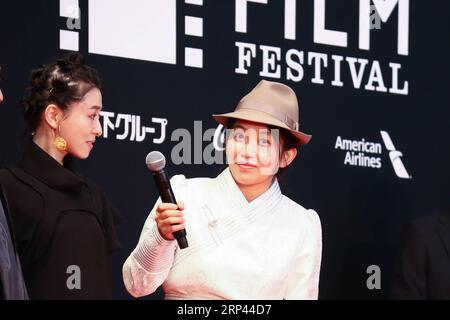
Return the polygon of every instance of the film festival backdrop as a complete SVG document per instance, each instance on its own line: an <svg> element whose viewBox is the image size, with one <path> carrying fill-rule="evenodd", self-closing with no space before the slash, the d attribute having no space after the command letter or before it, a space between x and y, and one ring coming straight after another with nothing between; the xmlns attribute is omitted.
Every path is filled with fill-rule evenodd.
<svg viewBox="0 0 450 320"><path fill-rule="evenodd" d="M2 86L6 99L0 110L0 160L3 165L14 163L19 155L18 144L23 124L17 104L24 94L30 70L42 63L51 61L69 51L81 51L88 63L99 70L104 82L102 121L104 135L88 160L77 163L79 170L102 186L124 217L118 232L124 248L112 257L117 298L130 298L123 285L121 274L122 263L136 245L143 224L158 194L144 161L148 151L160 150L170 159L168 168L170 175L183 173L188 177L215 176L224 168L220 129L209 115L232 110L240 98L262 79L280 81L292 87L299 97L301 112L300 128L313 135L311 143L300 151L300 157L281 182L284 193L307 208L314 208L320 216L323 230L323 253L320 287L320 299L387 299L400 227L411 219L444 211L450 204L449 147L449 46L450 4L446 1L374 0L51 0L2 1L0 5L0 63L2 67ZM150 298L161 298L160 290Z"/></svg>

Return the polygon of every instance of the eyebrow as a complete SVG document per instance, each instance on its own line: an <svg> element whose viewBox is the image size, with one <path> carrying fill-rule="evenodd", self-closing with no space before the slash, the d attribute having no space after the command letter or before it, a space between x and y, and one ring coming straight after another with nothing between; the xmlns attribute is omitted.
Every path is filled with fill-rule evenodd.
<svg viewBox="0 0 450 320"><path fill-rule="evenodd" d="M88 109L90 110L93 109L97 110L101 110L104 108L101 106L92 106Z"/></svg>

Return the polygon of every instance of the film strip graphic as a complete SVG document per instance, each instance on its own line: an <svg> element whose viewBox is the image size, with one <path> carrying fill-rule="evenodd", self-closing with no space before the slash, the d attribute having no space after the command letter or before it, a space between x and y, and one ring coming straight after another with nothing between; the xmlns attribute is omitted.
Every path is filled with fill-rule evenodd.
<svg viewBox="0 0 450 320"><path fill-rule="evenodd" d="M178 64L177 57L177 0L88 0L88 17L82 16L78 0L60 0L60 17L66 18L66 24L64 29L60 29L60 39L59 46L61 50L79 51L81 26L80 19L88 18L88 49L89 53L170 64ZM187 14L184 18L184 38L188 43L190 37L202 38L204 34L204 18ZM187 46L184 49L184 63L185 67L204 68L204 49L195 47ZM204 0L184 0L184 6L204 6Z"/></svg>

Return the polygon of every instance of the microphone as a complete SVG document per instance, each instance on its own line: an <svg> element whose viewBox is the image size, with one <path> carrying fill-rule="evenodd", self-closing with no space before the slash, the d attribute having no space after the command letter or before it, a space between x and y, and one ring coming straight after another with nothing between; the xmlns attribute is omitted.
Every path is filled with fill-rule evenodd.
<svg viewBox="0 0 450 320"><path fill-rule="evenodd" d="M166 160L164 156L161 152L155 151L151 151L146 157L146 164L149 170L151 171L158 189L162 202L166 203L170 203L177 204L175 197L168 178L164 169L166 164ZM177 240L180 249L188 248L188 243L186 237L186 233L185 229L183 229L173 233L173 235Z"/></svg>

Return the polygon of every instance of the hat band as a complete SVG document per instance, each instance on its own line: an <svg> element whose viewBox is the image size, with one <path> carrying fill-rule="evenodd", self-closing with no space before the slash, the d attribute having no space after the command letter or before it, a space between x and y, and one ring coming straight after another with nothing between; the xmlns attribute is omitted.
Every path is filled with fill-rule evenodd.
<svg viewBox="0 0 450 320"><path fill-rule="evenodd" d="M270 113L263 111L259 109L256 109L245 107L238 108L235 110L243 110L243 109L261 112L273 117L282 122L291 129L297 131L299 131L299 122L296 121L291 118L286 114L275 110Z"/></svg>

